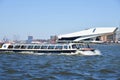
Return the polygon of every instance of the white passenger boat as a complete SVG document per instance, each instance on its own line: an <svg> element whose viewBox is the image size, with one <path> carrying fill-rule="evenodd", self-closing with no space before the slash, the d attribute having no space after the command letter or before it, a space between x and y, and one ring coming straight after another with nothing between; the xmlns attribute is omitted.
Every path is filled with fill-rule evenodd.
<svg viewBox="0 0 120 80"><path fill-rule="evenodd" d="M0 49L0 52L13 52L17 53L15 52L22 53L71 53L75 54L88 55L100 55L99 51L95 49L91 48L90 48L88 44L78 43L72 43L58 44L14 44L6 43L5 45L4 43Z"/></svg>

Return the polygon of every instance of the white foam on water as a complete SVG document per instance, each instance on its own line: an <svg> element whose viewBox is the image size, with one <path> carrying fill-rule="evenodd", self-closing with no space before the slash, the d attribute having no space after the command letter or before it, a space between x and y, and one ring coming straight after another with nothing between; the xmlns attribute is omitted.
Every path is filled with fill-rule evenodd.
<svg viewBox="0 0 120 80"><path fill-rule="evenodd" d="M51 55L51 53L45 54L47 53L40 53L28 52L18 52L21 54L26 54L37 55Z"/></svg>
<svg viewBox="0 0 120 80"><path fill-rule="evenodd" d="M101 55L101 52L98 50L94 50L96 51L79 51L78 53L82 55L90 56L97 55Z"/></svg>
<svg viewBox="0 0 120 80"><path fill-rule="evenodd" d="M74 53L24 53L27 54L40 55L79 55L90 56L97 55L101 55L101 52L98 50L94 50L96 51L78 51Z"/></svg>
<svg viewBox="0 0 120 80"><path fill-rule="evenodd" d="M60 55L78 55L78 53L59 53L61 54L57 54Z"/></svg>

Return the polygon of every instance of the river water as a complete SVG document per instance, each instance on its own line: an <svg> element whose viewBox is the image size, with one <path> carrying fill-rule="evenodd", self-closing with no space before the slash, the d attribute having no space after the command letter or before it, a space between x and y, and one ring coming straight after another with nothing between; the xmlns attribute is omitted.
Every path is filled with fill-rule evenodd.
<svg viewBox="0 0 120 80"><path fill-rule="evenodd" d="M48 54L50 55L34 54L28 54L8 53L0 53L0 80L120 80L120 44L108 44L110 45L102 44L98 45L91 45L91 46L100 50L102 55L96 56L89 56L71 55L57 55Z"/></svg>

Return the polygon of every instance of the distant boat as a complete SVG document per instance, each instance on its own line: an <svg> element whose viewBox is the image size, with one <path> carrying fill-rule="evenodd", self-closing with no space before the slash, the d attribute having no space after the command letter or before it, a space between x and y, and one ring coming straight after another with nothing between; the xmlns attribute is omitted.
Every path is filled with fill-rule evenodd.
<svg viewBox="0 0 120 80"><path fill-rule="evenodd" d="M88 44L82 43L65 43L59 44L61 43L57 44L17 44L5 43L5 45L4 43L0 49L0 52L8 52L23 53L70 53L74 54L89 55L100 55L100 52L98 50L91 48L90 47Z"/></svg>

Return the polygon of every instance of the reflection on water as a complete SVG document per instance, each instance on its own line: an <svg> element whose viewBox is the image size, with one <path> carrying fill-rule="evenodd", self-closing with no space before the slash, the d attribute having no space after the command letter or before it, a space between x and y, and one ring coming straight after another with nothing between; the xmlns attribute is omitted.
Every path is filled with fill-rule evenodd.
<svg viewBox="0 0 120 80"><path fill-rule="evenodd" d="M11 54L0 54L0 80L120 80L120 45L90 45L93 47L100 49L100 50L102 53L102 55L98 56L89 56L71 55L55 55L51 54L47 55L41 54L15 54L17 53Z"/></svg>

